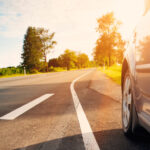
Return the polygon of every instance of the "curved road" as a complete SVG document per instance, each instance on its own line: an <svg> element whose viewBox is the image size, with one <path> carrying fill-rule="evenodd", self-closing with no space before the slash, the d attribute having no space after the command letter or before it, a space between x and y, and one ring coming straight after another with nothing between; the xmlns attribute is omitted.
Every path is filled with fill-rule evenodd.
<svg viewBox="0 0 150 150"><path fill-rule="evenodd" d="M97 149L104 150L150 150L150 136L145 130L143 134L133 138L126 138L123 134L121 128L121 104L114 100L97 92L90 88L91 80L96 72L95 68L85 70L69 71L67 72L53 73L31 76L12 78L0 80L0 150L11 150L13 149L28 150L93 150ZM79 99L79 103L75 104L73 100L72 93L70 90L70 86L73 80L83 75L83 74L87 74L75 82L74 89ZM40 103L41 96L46 94L54 94L54 95L44 99ZM2 118L6 115L11 115L12 119L8 119L8 117ZM39 102L33 106L33 101ZM90 144L84 143L89 140ZM24 110L28 107L28 110ZM18 109L19 107L19 111L15 111ZM98 147L94 146L97 144ZM95 78L94 80L99 80Z"/></svg>

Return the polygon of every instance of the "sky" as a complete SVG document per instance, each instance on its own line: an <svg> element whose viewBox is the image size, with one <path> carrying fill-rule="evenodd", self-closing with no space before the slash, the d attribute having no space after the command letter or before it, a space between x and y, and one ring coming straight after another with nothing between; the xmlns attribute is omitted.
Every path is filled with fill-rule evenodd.
<svg viewBox="0 0 150 150"><path fill-rule="evenodd" d="M122 24L120 31L124 39L128 39L130 37L133 30L136 24L139 20L143 12L144 4L144 0L0 0L0 68L5 67L11 66L15 66L19 65L22 61L21 56L22 51L24 34L26 33L28 26L41 27L48 29L50 33L55 31L55 36L54 38L57 42L57 44L50 54L48 55L48 59L57 57L64 52L65 49L69 49L80 52L86 53L92 60L92 52L99 34L96 33L97 19L103 15L109 12L114 12L116 18L120 20Z"/></svg>

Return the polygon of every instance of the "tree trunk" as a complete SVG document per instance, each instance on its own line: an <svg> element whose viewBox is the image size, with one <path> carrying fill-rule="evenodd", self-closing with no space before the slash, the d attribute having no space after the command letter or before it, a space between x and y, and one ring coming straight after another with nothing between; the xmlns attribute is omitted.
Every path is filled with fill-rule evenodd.
<svg viewBox="0 0 150 150"><path fill-rule="evenodd" d="M46 54L44 54L45 63L46 67L46 72L48 72L48 67Z"/></svg>
<svg viewBox="0 0 150 150"><path fill-rule="evenodd" d="M111 65L111 54L109 54L109 68Z"/></svg>

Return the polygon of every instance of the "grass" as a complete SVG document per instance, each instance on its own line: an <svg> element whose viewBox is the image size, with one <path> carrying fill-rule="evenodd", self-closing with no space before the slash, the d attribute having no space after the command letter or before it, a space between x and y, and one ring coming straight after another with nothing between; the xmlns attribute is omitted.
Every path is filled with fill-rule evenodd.
<svg viewBox="0 0 150 150"><path fill-rule="evenodd" d="M25 74L27 75L32 75L39 74L43 74L55 72L60 72L67 71L67 69L60 67L54 67L50 68L50 71L48 72L44 72L30 73ZM1 76L0 74L0 78L8 78L13 77L24 76L24 74L13 74L11 75L3 75ZM69 71L77 70L84 69L86 68L79 68L81 69L76 68L71 68Z"/></svg>
<svg viewBox="0 0 150 150"><path fill-rule="evenodd" d="M50 70L52 71L46 72L42 73L44 72L40 72L28 74L25 75L32 75L39 74L43 74L55 72L59 72L68 71L66 69L59 67L55 67ZM13 77L24 76L24 74L14 74L10 75L6 75L0 76L0 78L8 78ZM72 69L68 70L70 71L75 70L79 70L76 68Z"/></svg>
<svg viewBox="0 0 150 150"><path fill-rule="evenodd" d="M26 76L23 74L14 74L10 75L6 75L0 76L0 78L8 78L13 77ZM64 70L56 70L58 71L47 72L43 72L45 73L41 72L36 73L26 74L27 76L30 75L43 74L52 73L53 72L57 72L66 71Z"/></svg>
<svg viewBox="0 0 150 150"><path fill-rule="evenodd" d="M100 71L102 71L104 73L116 83L120 85L121 85L121 70L122 66L120 65L114 65L110 67L105 68L107 67L103 68L105 67L100 67Z"/></svg>
<svg viewBox="0 0 150 150"><path fill-rule="evenodd" d="M24 74L14 74L10 75L6 75L0 76L0 78L6 78L13 77L24 76Z"/></svg>

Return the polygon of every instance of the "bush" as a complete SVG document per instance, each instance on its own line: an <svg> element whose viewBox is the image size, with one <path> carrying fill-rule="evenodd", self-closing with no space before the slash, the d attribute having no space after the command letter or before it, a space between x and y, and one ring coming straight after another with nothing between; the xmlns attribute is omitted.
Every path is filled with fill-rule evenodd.
<svg viewBox="0 0 150 150"><path fill-rule="evenodd" d="M24 72L24 71L22 67L9 67L5 68L1 68L0 71L0 76L8 75L19 74L23 74Z"/></svg>
<svg viewBox="0 0 150 150"><path fill-rule="evenodd" d="M67 70L61 67L54 67L53 71L54 69L54 72L66 71L64 70Z"/></svg>
<svg viewBox="0 0 150 150"><path fill-rule="evenodd" d="M48 71L51 72L57 72L63 71L67 70L61 67L51 67L53 66L49 67Z"/></svg>
<svg viewBox="0 0 150 150"><path fill-rule="evenodd" d="M31 69L29 72L29 73L34 74L38 73L38 70L36 69Z"/></svg>

